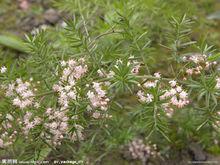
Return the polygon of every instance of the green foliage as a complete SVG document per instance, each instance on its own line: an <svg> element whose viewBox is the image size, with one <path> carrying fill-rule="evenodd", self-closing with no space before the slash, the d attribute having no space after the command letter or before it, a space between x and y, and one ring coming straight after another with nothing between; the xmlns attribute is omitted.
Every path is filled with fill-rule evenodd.
<svg viewBox="0 0 220 165"><path fill-rule="evenodd" d="M22 40L19 40L21 39L15 36L9 35L5 36L7 35L1 35L0 38L0 44L4 46L18 51L23 52L25 53L26 51L25 45L24 45Z"/></svg>

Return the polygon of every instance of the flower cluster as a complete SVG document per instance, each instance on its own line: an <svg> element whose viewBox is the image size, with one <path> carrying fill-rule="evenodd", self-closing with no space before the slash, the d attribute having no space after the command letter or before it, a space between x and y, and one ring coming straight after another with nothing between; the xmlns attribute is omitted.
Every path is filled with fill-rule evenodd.
<svg viewBox="0 0 220 165"><path fill-rule="evenodd" d="M173 106L177 107L178 108L182 108L188 104L189 104L188 95L188 93L182 89L182 87L178 85L176 81L172 80L173 81L169 81L169 88L167 89L163 89L159 82L160 82L161 75L159 73L155 73L154 75L156 80L150 81L146 81L143 85L144 90L140 90L137 92L137 96L140 102L149 104L150 103L154 101L154 99L160 101L162 108L166 110L168 116L171 116L173 111ZM155 96L151 89L156 89L157 87L160 94L158 99L154 98L159 96ZM145 91L149 91L148 93Z"/></svg>
<svg viewBox="0 0 220 165"><path fill-rule="evenodd" d="M165 93L162 95L160 97L161 100L168 99L170 100L170 104L175 106L179 108L181 108L188 104L189 104L188 95L188 93L182 89L182 87L177 85L176 81L173 80L169 82L170 84L170 88L169 90L165 90Z"/></svg>
<svg viewBox="0 0 220 165"><path fill-rule="evenodd" d="M0 138L0 148L3 148L8 146L14 143L16 139L17 135L18 132L15 130L13 130L14 128L12 124L13 120L14 122L14 117L10 114L6 114L5 116L5 120L1 123L1 127L2 126L0 130L1 133ZM0 114L1 117L4 117L2 116L4 115Z"/></svg>
<svg viewBox="0 0 220 165"><path fill-rule="evenodd" d="M26 112L23 118L23 126L22 128L24 132L24 135L26 135L26 138L30 130L34 128L35 126L40 124L42 121L43 120L39 117L34 116L31 112Z"/></svg>
<svg viewBox="0 0 220 165"><path fill-rule="evenodd" d="M61 64L64 68L63 67L62 75L59 82L53 86L54 91L58 92L59 96L58 101L59 99L59 103L62 107L67 108L71 100L75 100L77 95L76 88L75 90L75 85L76 81L80 79L87 71L87 65L84 64L84 59L82 58L77 61L73 60L72 59L66 62L67 61L62 61Z"/></svg>
<svg viewBox="0 0 220 165"><path fill-rule="evenodd" d="M137 93L137 95L140 101L143 102L149 103L153 101L153 95L148 93L145 95L146 94L142 91L140 89Z"/></svg>
<svg viewBox="0 0 220 165"><path fill-rule="evenodd" d="M48 121L44 123L44 127L51 133L47 135L46 134L46 138L48 142L54 144L54 145L61 144L60 140L61 141L64 137L64 134L67 132L68 128L68 122L67 124L68 118L66 114L66 111L60 111L56 109L48 108L47 109L45 113L48 119ZM44 135L43 133L42 137Z"/></svg>
<svg viewBox="0 0 220 165"><path fill-rule="evenodd" d="M148 145L144 144L143 140L141 139L134 139L133 141L129 143L128 148L131 155L133 159L145 160L145 161L151 157L151 156L155 157L156 156L161 154L155 150L157 150L157 148L155 144L151 146L152 145Z"/></svg>
<svg viewBox="0 0 220 165"><path fill-rule="evenodd" d="M153 102L154 96L152 94L143 92L144 91L140 90L137 92L137 95L139 99L139 101L145 103L149 103ZM144 88L148 89L152 88L156 88L158 82L161 77L160 73L154 73L155 78L157 78L156 80L152 81L146 81L143 85Z"/></svg>
<svg viewBox="0 0 220 165"><path fill-rule="evenodd" d="M197 54L196 54L189 56L185 56L183 57L183 61L188 62L192 62L194 66L192 68L188 68L186 69L186 73L189 75L193 75L193 74L197 75L201 73L202 70L208 69L212 66L217 64L217 62L216 61L212 62L208 62L207 59L207 55Z"/></svg>
<svg viewBox="0 0 220 165"><path fill-rule="evenodd" d="M6 96L8 97L12 97L13 99L13 105L14 105L22 109L26 108L34 104L34 93L32 89L31 83L27 81L25 82L22 81L22 79L16 79L16 81L5 86L4 87L6 91Z"/></svg>
<svg viewBox="0 0 220 165"><path fill-rule="evenodd" d="M74 120L78 117L76 116L73 118L68 117L67 113L68 111L68 109L62 109L64 108L59 109L47 108L45 113L47 118L46 122L44 123L44 127L45 127L47 131L41 135L41 136L46 138L48 143L50 143L56 145L60 145L63 138L68 138L74 141L77 140L83 140L83 133L82 135L83 128L82 126L75 124L75 130L71 136L69 135L72 133L68 133L69 127L69 123L68 125L69 120ZM49 132L49 134L45 133L48 132Z"/></svg>
<svg viewBox="0 0 220 165"><path fill-rule="evenodd" d="M176 81L174 80L170 81L169 80L170 87L171 88L167 90L167 89L163 92L164 94L160 96L160 100L166 100L166 103L163 103L162 106L165 110L168 117L171 117L173 113L173 106L177 107L178 108L182 108L188 104L189 104L188 95L188 93L182 89L182 87L178 85Z"/></svg>
<svg viewBox="0 0 220 165"><path fill-rule="evenodd" d="M87 93L87 96L90 101L92 108L96 109L100 109L104 111L106 111L108 107L109 98L107 98L106 93L106 91L102 89L102 83L93 82L93 90L89 90ZM96 111L93 113L93 117L95 118L99 118L101 115L102 114L98 111Z"/></svg>
<svg viewBox="0 0 220 165"><path fill-rule="evenodd" d="M0 148L4 148L14 143L16 139L17 131L14 131L13 133L9 135L9 134L10 133L6 132L2 134L1 133L0 140Z"/></svg>
<svg viewBox="0 0 220 165"><path fill-rule="evenodd" d="M84 140L84 136L82 132L83 132L84 128L80 125L79 124L75 124L75 126L74 124L75 130L69 138L73 141L82 140Z"/></svg>

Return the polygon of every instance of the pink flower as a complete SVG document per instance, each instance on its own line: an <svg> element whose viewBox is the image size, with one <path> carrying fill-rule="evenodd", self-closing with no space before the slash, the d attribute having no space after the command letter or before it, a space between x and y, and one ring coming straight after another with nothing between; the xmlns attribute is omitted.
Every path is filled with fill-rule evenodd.
<svg viewBox="0 0 220 165"><path fill-rule="evenodd" d="M92 116L97 119L100 118L101 114L98 112L94 112Z"/></svg>
<svg viewBox="0 0 220 165"><path fill-rule="evenodd" d="M63 68L62 74L58 83L53 85L53 89L56 93L57 91L59 96L58 100L59 104L63 107L66 108L68 107L71 100L76 100L77 96L77 92L75 86L76 81L83 77L87 71L87 65L84 64L84 61L86 61L82 58L77 61L71 59L66 62L67 61L61 61L61 64Z"/></svg>
<svg viewBox="0 0 220 165"><path fill-rule="evenodd" d="M137 96L138 96L140 101L142 102L146 102L147 98L144 96L144 92L140 90L137 92Z"/></svg>
<svg viewBox="0 0 220 165"><path fill-rule="evenodd" d="M157 78L161 78L161 74L159 72L155 72L157 73L154 73L154 76Z"/></svg>
<svg viewBox="0 0 220 165"><path fill-rule="evenodd" d="M151 103L152 102L154 97L153 96L152 94L147 93L145 97L145 95L143 91L139 90L137 93L137 95L140 101L142 102Z"/></svg>
<svg viewBox="0 0 220 165"><path fill-rule="evenodd" d="M186 72L187 74L192 75L193 73L193 69L187 69Z"/></svg>
<svg viewBox="0 0 220 165"><path fill-rule="evenodd" d="M170 82L169 80L169 85L170 83L171 87L175 87L177 83L176 82L175 80L171 80Z"/></svg>
<svg viewBox="0 0 220 165"><path fill-rule="evenodd" d="M143 84L145 88L155 88L157 83L154 81L147 81L147 82Z"/></svg>
<svg viewBox="0 0 220 165"><path fill-rule="evenodd" d="M12 100L13 104L14 105L22 109L23 109L30 106L34 104L34 96L35 96L32 89L31 88L31 84L28 82L24 82L20 79L16 79L16 82L14 83L9 84L6 88L7 91L6 94L7 97L12 97L13 101Z"/></svg>
<svg viewBox="0 0 220 165"><path fill-rule="evenodd" d="M182 87L178 86L176 86L176 90L177 92L181 92L182 91Z"/></svg>
<svg viewBox="0 0 220 165"><path fill-rule="evenodd" d="M105 76L102 70L98 69L100 70L97 70L97 72L99 76L100 77L104 77Z"/></svg>
<svg viewBox="0 0 220 165"><path fill-rule="evenodd" d="M101 110L107 110L107 105L109 101L110 100L106 97L106 93L101 87L101 83L99 83L93 82L93 89L94 91L89 90L87 93L87 97L89 98L91 105L95 108L101 108Z"/></svg>
<svg viewBox="0 0 220 165"><path fill-rule="evenodd" d="M146 101L148 103L149 103L153 101L153 95L152 94L148 94L147 92Z"/></svg>
<svg viewBox="0 0 220 165"><path fill-rule="evenodd" d="M185 91L182 91L179 95L181 99L186 99L188 95Z"/></svg>
<svg viewBox="0 0 220 165"><path fill-rule="evenodd" d="M27 0L19 0L20 2L19 6L20 6L21 9L26 10L29 8L29 4Z"/></svg>

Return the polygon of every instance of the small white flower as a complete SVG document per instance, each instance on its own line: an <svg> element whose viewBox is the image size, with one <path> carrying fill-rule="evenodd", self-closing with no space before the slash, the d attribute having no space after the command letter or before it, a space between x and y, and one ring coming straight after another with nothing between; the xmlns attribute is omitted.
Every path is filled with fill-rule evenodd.
<svg viewBox="0 0 220 165"><path fill-rule="evenodd" d="M11 114L7 114L6 117L8 120L12 121L14 119L12 115Z"/></svg>
<svg viewBox="0 0 220 165"><path fill-rule="evenodd" d="M66 66L66 62L65 61L61 61L60 63L62 67L65 67Z"/></svg>
<svg viewBox="0 0 220 165"><path fill-rule="evenodd" d="M182 91L179 95L181 99L186 99L188 95L185 91Z"/></svg>
<svg viewBox="0 0 220 165"><path fill-rule="evenodd" d="M76 95L74 91L70 91L67 95L72 99L75 100L76 99Z"/></svg>
<svg viewBox="0 0 220 165"><path fill-rule="evenodd" d="M181 92L182 91L182 87L178 86L177 85L176 90L177 92Z"/></svg>
<svg viewBox="0 0 220 165"><path fill-rule="evenodd" d="M98 119L99 118L101 114L98 112L94 112L92 116L94 117L92 118Z"/></svg>
<svg viewBox="0 0 220 165"><path fill-rule="evenodd" d="M161 74L159 72L155 72L157 73L154 73L154 76L157 78L161 78Z"/></svg>
<svg viewBox="0 0 220 165"><path fill-rule="evenodd" d="M143 102L144 102L148 99L144 96L144 92L140 90L137 92L137 96L138 96L140 101Z"/></svg>
<svg viewBox="0 0 220 165"><path fill-rule="evenodd" d="M40 105L37 101L34 105L34 106L36 109L40 108Z"/></svg>
<svg viewBox="0 0 220 165"><path fill-rule="evenodd" d="M187 74L192 75L193 73L193 69L187 69L186 72Z"/></svg>
<svg viewBox="0 0 220 165"><path fill-rule="evenodd" d="M4 66L3 65L0 69L1 74L2 73L5 73L7 70L8 69Z"/></svg>
<svg viewBox="0 0 220 165"><path fill-rule="evenodd" d="M63 21L61 24L61 27L65 28L66 26L67 28L67 23Z"/></svg>
<svg viewBox="0 0 220 165"><path fill-rule="evenodd" d="M146 98L146 102L149 103L153 101L153 95L152 94L148 94L147 92Z"/></svg>
<svg viewBox="0 0 220 165"><path fill-rule="evenodd" d="M97 72L99 76L100 77L104 77L104 72L103 74L102 70L98 69Z"/></svg>
<svg viewBox="0 0 220 165"><path fill-rule="evenodd" d="M175 89L171 89L169 92L171 96L175 95L177 92Z"/></svg>
<svg viewBox="0 0 220 165"><path fill-rule="evenodd" d="M144 83L144 87L147 88L155 88L156 86L156 82L146 81L148 82Z"/></svg>
<svg viewBox="0 0 220 165"><path fill-rule="evenodd" d="M176 82L175 80L171 80L170 82L169 80L169 83L171 87L175 87L177 83Z"/></svg>

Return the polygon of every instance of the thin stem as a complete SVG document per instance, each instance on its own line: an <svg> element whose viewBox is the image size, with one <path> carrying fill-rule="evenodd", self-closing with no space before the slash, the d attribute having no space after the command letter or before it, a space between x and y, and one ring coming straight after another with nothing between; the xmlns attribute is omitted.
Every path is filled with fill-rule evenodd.
<svg viewBox="0 0 220 165"><path fill-rule="evenodd" d="M56 93L57 92L52 91L48 91L50 92L47 92L33 96L34 97L39 97L48 95Z"/></svg>
<svg viewBox="0 0 220 165"><path fill-rule="evenodd" d="M157 106L155 102L154 104L154 110L153 108L154 112L154 117L153 115L154 121L154 127L156 130L157 126Z"/></svg>
<svg viewBox="0 0 220 165"><path fill-rule="evenodd" d="M123 31L115 31L113 28L112 31L108 31L97 36L92 40L94 41L91 41L88 45L88 47L95 42L95 41L104 36L112 34L119 34Z"/></svg>

